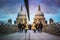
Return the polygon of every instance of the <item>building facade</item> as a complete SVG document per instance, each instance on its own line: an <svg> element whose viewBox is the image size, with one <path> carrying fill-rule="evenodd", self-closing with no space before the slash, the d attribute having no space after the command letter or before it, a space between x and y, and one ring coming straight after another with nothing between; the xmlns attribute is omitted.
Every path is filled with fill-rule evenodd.
<svg viewBox="0 0 60 40"><path fill-rule="evenodd" d="M38 6L38 10L35 15L34 20L35 23L39 23L40 21L44 26L45 22L45 18L43 13L40 8L40 6Z"/></svg>
<svg viewBox="0 0 60 40"><path fill-rule="evenodd" d="M22 7L21 5L21 9L17 16L16 20L16 24L20 24L18 23L21 22L23 23L27 22L26 12L24 12Z"/></svg>

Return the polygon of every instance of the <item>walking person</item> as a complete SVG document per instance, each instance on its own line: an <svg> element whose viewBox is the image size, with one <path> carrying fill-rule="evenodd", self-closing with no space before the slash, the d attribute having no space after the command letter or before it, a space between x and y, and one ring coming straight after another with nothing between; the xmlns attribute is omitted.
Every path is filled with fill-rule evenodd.
<svg viewBox="0 0 60 40"><path fill-rule="evenodd" d="M29 30L27 22L25 22L25 33L27 33L28 28Z"/></svg>
<svg viewBox="0 0 60 40"><path fill-rule="evenodd" d="M21 21L18 25L19 32L23 31L22 30L22 25Z"/></svg>
<svg viewBox="0 0 60 40"><path fill-rule="evenodd" d="M42 32L43 24L40 22L38 25L38 31L41 32Z"/></svg>
<svg viewBox="0 0 60 40"><path fill-rule="evenodd" d="M36 31L36 26L34 21L31 28L34 32L35 34Z"/></svg>
<svg viewBox="0 0 60 40"><path fill-rule="evenodd" d="M38 30L38 23L36 23L36 24L35 27L36 25L36 30Z"/></svg>
<svg viewBox="0 0 60 40"><path fill-rule="evenodd" d="M25 25L26 24L22 24L22 33L24 31Z"/></svg>

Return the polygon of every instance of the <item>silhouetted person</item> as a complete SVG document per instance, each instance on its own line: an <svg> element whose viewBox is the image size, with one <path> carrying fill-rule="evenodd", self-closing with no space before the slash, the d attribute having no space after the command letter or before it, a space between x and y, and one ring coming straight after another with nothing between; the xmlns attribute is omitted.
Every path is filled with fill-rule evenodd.
<svg viewBox="0 0 60 40"><path fill-rule="evenodd" d="M36 26L36 31L38 28L38 23L34 26Z"/></svg>
<svg viewBox="0 0 60 40"><path fill-rule="evenodd" d="M22 31L22 23L19 23L18 25L19 31Z"/></svg>
<svg viewBox="0 0 60 40"><path fill-rule="evenodd" d="M38 31L41 31L42 33L43 24L40 22L38 26Z"/></svg>
<svg viewBox="0 0 60 40"><path fill-rule="evenodd" d="M31 30L31 24L28 25L29 30Z"/></svg>
<svg viewBox="0 0 60 40"><path fill-rule="evenodd" d="M22 33L24 29L25 28L25 24L22 24Z"/></svg>
<svg viewBox="0 0 60 40"><path fill-rule="evenodd" d="M27 33L28 28L29 30L27 22L25 22L25 33Z"/></svg>

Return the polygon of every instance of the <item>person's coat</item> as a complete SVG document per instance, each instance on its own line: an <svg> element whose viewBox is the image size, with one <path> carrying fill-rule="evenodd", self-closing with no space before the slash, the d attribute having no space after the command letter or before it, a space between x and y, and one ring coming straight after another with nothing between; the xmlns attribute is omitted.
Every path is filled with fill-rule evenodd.
<svg viewBox="0 0 60 40"><path fill-rule="evenodd" d="M28 30L29 28L28 29L28 24L25 24L25 29Z"/></svg>
<svg viewBox="0 0 60 40"><path fill-rule="evenodd" d="M20 29L22 28L22 24L20 22L18 25L19 30Z"/></svg>
<svg viewBox="0 0 60 40"><path fill-rule="evenodd" d="M38 28L41 28L39 29L43 28L43 24L41 22L38 26Z"/></svg>
<svg viewBox="0 0 60 40"><path fill-rule="evenodd" d="M34 30L36 30L35 24L32 24L32 25L31 29Z"/></svg>

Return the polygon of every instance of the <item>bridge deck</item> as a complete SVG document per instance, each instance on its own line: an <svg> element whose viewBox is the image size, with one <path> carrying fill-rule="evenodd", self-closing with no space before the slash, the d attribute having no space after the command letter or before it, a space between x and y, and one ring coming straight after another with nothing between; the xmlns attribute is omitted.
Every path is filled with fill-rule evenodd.
<svg viewBox="0 0 60 40"><path fill-rule="evenodd" d="M46 33L42 32L42 33L37 32L35 33L34 34L32 30L30 30L26 33L19 33L19 32L11 34L5 36L1 36L0 39L1 40L60 40L60 37Z"/></svg>

